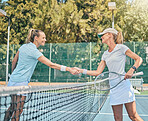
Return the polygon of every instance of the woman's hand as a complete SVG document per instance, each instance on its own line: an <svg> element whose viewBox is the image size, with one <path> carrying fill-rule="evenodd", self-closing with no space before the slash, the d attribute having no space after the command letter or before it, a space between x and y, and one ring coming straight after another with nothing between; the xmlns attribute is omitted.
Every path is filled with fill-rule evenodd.
<svg viewBox="0 0 148 121"><path fill-rule="evenodd" d="M80 71L79 70L75 68L70 68L70 66L68 70L71 74L75 75L80 73Z"/></svg>
<svg viewBox="0 0 148 121"><path fill-rule="evenodd" d="M134 69L132 67L125 75L124 79L127 79L132 77L134 72Z"/></svg>
<svg viewBox="0 0 148 121"><path fill-rule="evenodd" d="M82 73L83 73L83 69L77 68L79 67L74 67L74 69L78 70L79 73L77 74Z"/></svg>

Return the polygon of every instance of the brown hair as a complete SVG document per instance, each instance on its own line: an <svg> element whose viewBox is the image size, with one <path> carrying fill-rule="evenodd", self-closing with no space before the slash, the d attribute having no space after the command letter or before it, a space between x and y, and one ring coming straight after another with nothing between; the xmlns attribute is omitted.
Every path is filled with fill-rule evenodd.
<svg viewBox="0 0 148 121"><path fill-rule="evenodd" d="M118 32L117 36L116 34L113 34L113 37L116 43L119 44L123 44L123 39L122 32Z"/></svg>
<svg viewBox="0 0 148 121"><path fill-rule="evenodd" d="M35 29L30 29L26 40L26 43L33 42L34 42L34 38L35 36L39 37L40 36L40 32L44 32L43 31Z"/></svg>

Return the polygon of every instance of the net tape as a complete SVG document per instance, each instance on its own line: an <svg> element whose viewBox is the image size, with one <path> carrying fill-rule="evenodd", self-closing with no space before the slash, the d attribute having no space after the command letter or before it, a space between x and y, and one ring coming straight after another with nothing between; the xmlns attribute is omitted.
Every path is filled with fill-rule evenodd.
<svg viewBox="0 0 148 121"><path fill-rule="evenodd" d="M11 95L22 94L24 94L31 95L24 105L23 109L23 113L19 116L21 120L26 121L30 120L31 121L35 120L36 121L42 120L51 121L90 121L94 119L94 118L102 107L107 97L108 93L108 91L104 91L102 92L95 89L94 83L90 82L89 83L75 84L68 85L52 86L29 86L9 87L4 87L0 88L0 120L4 120L5 113L9 107L11 103Z"/></svg>

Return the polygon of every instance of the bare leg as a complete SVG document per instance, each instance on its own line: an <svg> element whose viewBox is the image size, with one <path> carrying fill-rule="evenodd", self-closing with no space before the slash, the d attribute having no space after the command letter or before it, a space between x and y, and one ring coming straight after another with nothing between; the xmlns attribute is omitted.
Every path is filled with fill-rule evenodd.
<svg viewBox="0 0 148 121"><path fill-rule="evenodd" d="M115 121L122 121L123 120L122 113L123 108L123 104L119 105L112 105L113 113L114 113L114 117Z"/></svg>
<svg viewBox="0 0 148 121"><path fill-rule="evenodd" d="M17 96L17 103L16 108L12 116L12 120L10 121L19 121L20 116L23 111L24 103L26 102L24 102L26 98L26 96Z"/></svg>
<svg viewBox="0 0 148 121"><path fill-rule="evenodd" d="M26 96L20 96L14 95L11 97L11 101L12 101L10 106L6 112L5 114L4 121L9 121L11 117L12 117L11 121L19 121L19 118L21 114L23 111L24 102L26 98Z"/></svg>
<svg viewBox="0 0 148 121"><path fill-rule="evenodd" d="M15 108L15 104L17 96L18 95L12 95L11 98L11 104L7 111L5 113L4 121L9 121L13 113Z"/></svg>
<svg viewBox="0 0 148 121"><path fill-rule="evenodd" d="M134 102L126 103L125 106L130 119L133 121L143 121L136 111L136 105L135 100Z"/></svg>

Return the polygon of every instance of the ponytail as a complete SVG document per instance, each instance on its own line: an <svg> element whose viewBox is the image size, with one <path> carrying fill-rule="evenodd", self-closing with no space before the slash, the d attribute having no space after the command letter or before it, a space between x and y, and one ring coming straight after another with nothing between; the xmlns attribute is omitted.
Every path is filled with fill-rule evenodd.
<svg viewBox="0 0 148 121"><path fill-rule="evenodd" d="M117 37L115 41L117 44L123 44L123 39L122 32L118 32Z"/></svg>
<svg viewBox="0 0 148 121"><path fill-rule="evenodd" d="M39 37L40 36L39 32L43 32L44 31L34 29L30 29L26 40L26 43L33 42L34 42L34 38L35 36Z"/></svg>
<svg viewBox="0 0 148 121"><path fill-rule="evenodd" d="M123 39L122 32L118 32L117 35L112 33L113 35L113 39L114 39L116 44L123 44Z"/></svg>

